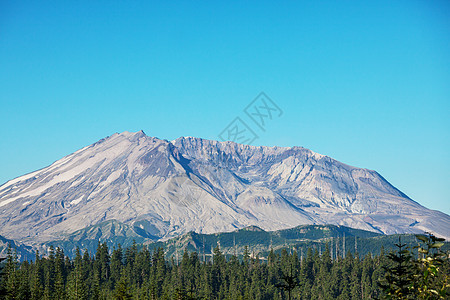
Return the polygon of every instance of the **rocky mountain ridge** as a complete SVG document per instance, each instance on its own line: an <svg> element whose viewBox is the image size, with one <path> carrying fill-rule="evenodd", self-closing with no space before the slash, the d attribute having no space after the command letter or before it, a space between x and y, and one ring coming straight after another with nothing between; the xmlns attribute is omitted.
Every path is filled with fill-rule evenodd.
<svg viewBox="0 0 450 300"><path fill-rule="evenodd" d="M381 233L415 233L429 231L446 238L450 238L450 216L440 212L427 209L400 192L375 171L353 167L301 147L260 147L188 137L169 141L147 136L141 131L134 133L126 132L113 135L81 149L42 169L9 181L0 187L0 234L8 238L27 243L40 243L64 239L76 231L112 220L125 224L139 235L163 240L189 232L210 233L231 231L253 225L269 230L285 229L304 224L336 224Z"/></svg>

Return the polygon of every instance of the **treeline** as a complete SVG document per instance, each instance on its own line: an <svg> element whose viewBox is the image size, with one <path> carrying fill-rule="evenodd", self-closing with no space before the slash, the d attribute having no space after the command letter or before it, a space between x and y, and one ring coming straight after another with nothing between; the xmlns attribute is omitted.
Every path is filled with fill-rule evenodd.
<svg viewBox="0 0 450 300"><path fill-rule="evenodd" d="M246 248L242 256L225 256L218 247L214 249L212 257L206 261L195 252L189 253L185 251L178 261L173 257L167 260L162 248L151 251L145 247L139 249L136 244L124 250L119 247L110 253L107 245L99 243L96 253L91 256L86 250L83 254L78 248L73 261L65 256L62 250L50 247L48 257L41 257L37 251L35 261L19 263L11 247L4 263L0 285L3 298L8 299L231 299L375 299L395 294L397 279L393 277L398 263L392 258L399 255L367 255L362 259L348 252L345 257L332 258L328 247L321 253L316 249L309 248L305 255L299 254L293 249L285 249L278 253L271 251L264 261L256 255L252 255ZM439 266L441 272L448 275L449 269L448 263ZM400 262L402 268L407 266L406 259Z"/></svg>

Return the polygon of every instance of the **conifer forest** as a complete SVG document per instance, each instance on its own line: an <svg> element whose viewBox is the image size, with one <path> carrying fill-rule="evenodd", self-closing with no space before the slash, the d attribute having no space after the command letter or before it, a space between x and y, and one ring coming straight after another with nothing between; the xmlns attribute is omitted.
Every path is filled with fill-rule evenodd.
<svg viewBox="0 0 450 300"><path fill-rule="evenodd" d="M417 235L419 246L409 247L400 241L396 245L397 250L386 253L382 250L379 255L368 254L361 258L357 253L347 252L345 256L333 256L329 246L324 249L310 248L304 253L300 253L294 248L285 248L278 251L270 251L267 257L260 257L247 249L239 255L224 255L219 246L214 249L212 256L206 257L200 253L186 251L178 256L166 257L163 248L153 249L135 244L125 249L119 247L109 250L106 244L99 244L94 255L76 248L75 259L69 259L60 248L50 247L48 255L43 256L36 252L35 260L19 262L14 250L10 246L7 257L2 258L1 266L0 299L200 299L450 299L450 268L448 254L441 250L444 241L431 235Z"/></svg>

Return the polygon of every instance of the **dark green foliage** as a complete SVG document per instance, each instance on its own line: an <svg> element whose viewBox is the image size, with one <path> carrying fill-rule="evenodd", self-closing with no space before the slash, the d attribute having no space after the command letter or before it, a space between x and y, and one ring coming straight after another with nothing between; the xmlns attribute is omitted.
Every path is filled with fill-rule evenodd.
<svg viewBox="0 0 450 300"><path fill-rule="evenodd" d="M130 290L130 283L128 278L129 274L128 275L124 269L122 272L122 274L120 279L117 283L114 292L114 299L121 300L133 299Z"/></svg>
<svg viewBox="0 0 450 300"><path fill-rule="evenodd" d="M18 263L17 254L15 250L13 251L10 243L8 246L6 262L5 267L5 274L6 278L5 282L6 286L6 299L18 299L19 295L20 284L19 279L19 275L17 270L18 268Z"/></svg>
<svg viewBox="0 0 450 300"><path fill-rule="evenodd" d="M296 271L294 274L293 269L294 267L291 263L289 267L290 271L288 274L284 274L281 276L282 282L275 285L276 287L281 289L287 292L288 294L288 299L290 300L291 298L292 291L298 286L298 279L296 275Z"/></svg>
<svg viewBox="0 0 450 300"><path fill-rule="evenodd" d="M3 261L6 260L6 257L0 257L0 299L2 299L7 296L5 295L7 294L6 285L4 282L6 280L5 278L5 274Z"/></svg>
<svg viewBox="0 0 450 300"><path fill-rule="evenodd" d="M246 246L259 253L264 261L271 250L279 254L283 248L289 247L299 249L303 249L305 253L307 248L315 248L324 250L329 245L331 258L336 257L336 250L339 256L343 256L343 239L345 235L345 242L346 252L350 252L354 255L357 251L361 258L369 254L378 255L382 246L388 252L395 249L395 245L400 235L382 235L377 233L349 228L344 226L326 225L303 225L294 228L276 231L266 231L254 226L231 232L212 234L200 234L192 232L186 234L164 242L156 242L148 244L149 250L155 250L161 247L165 249L166 255L171 256L177 252L182 253L185 249L191 252L198 252L203 260L203 252L208 260L213 256L213 249L220 243L221 250L228 259L236 253L241 260ZM416 245L416 237L412 234L404 234L400 237L405 244ZM445 243L442 249L450 250L450 243Z"/></svg>
<svg viewBox="0 0 450 300"><path fill-rule="evenodd" d="M18 264L11 248L8 259L5 285L9 295L7 299L166 299L306 299L317 298L326 299L351 297L361 300L361 293L352 291L352 287L359 286L362 267L358 267L355 275L343 276L345 272L363 264L370 270L380 268L370 256L362 261L352 256L332 262L328 247L321 256L318 251L309 249L303 261L295 249L285 249L278 254L271 250L267 259L262 260L258 253L246 247L241 260L234 256L226 256L218 246L213 251L213 257L204 263L198 253L185 251L176 258L167 259L162 248L151 251L145 247L138 250L136 243L124 250L120 246L110 254L106 244L98 244L96 253L91 256L88 251L75 250L75 258L71 261L66 257L60 248L50 249L48 257L42 258L37 251L35 261ZM365 294L369 295L374 288L371 282L377 282L372 277L373 272L366 272Z"/></svg>
<svg viewBox="0 0 450 300"><path fill-rule="evenodd" d="M271 249L278 253L284 248L288 247L303 248L306 252L306 248L318 248L325 249L327 244L332 244L330 248L330 254L332 258L336 256L336 249L342 257L343 236L345 240L346 252L357 252L363 257L369 253L377 255L382 245L388 251L395 248L394 244L398 239L398 235L384 235L368 231L349 228L344 226L328 225L303 225L293 228L275 231L265 231L255 226L249 227L231 232L211 234L202 234L191 232L164 242L153 242L154 237L143 236L138 234L136 224L133 228L114 220L110 220L78 231L68 236L63 240L46 243L44 247L52 245L56 248L61 248L68 257L74 259L76 246L93 254L98 249L99 241L110 249L115 249L119 244L126 249L136 243L139 250L143 246L138 244L145 243L150 251L163 247L167 256L171 256L178 252L180 256L185 249L190 252L197 252L203 261L204 253L207 260L211 259L213 255L213 249L219 244L224 255L228 259L236 252L241 260L245 246L249 246L254 251L260 253L261 257L267 257ZM26 254L22 248L17 248L19 261L32 260L32 256ZM414 235L402 235L402 241L408 244L414 244L416 240ZM442 249L450 250L450 243L445 243ZM334 246L339 242L339 250ZM16 248L14 243L11 248Z"/></svg>
<svg viewBox="0 0 450 300"><path fill-rule="evenodd" d="M399 242L395 245L399 250L395 252L390 252L387 256L390 262L390 264L384 267L385 273L385 278L379 282L386 295L384 297L398 299L408 299L412 298L411 287L413 280L412 256L410 252L406 247L406 244L401 244L401 239L399 236Z"/></svg>
<svg viewBox="0 0 450 300"><path fill-rule="evenodd" d="M42 258L37 251L35 261L19 263L13 249L9 248L7 257L3 264L4 275L0 282L0 288L4 288L7 293L1 299L202 299L276 299L280 300L295 299L379 299L383 291L377 284L381 278L385 278L386 296L393 298L401 294L403 298L415 295L420 299L432 299L446 296L448 280L449 266L440 248L442 241L430 237L424 239L425 245L417 249L423 255L417 260L401 243L397 245L399 251L385 256L383 252L376 256L368 254L362 258L358 255L340 250L340 256L336 258L335 243L319 244L314 248L285 248L263 254L252 247L243 247L243 253L239 256L225 252L219 242L205 262L201 254L183 249L168 258L163 248L151 249L135 243L125 249L119 247L110 252L106 243L97 243L97 249L94 254L76 248L74 260L70 260L60 248L50 248L47 256Z"/></svg>
<svg viewBox="0 0 450 300"><path fill-rule="evenodd" d="M415 247L418 251L418 256L415 260L413 255L406 245L401 243L401 238L396 246L399 250L389 253L386 257L390 263L383 267L385 271L384 277L379 284L383 291L383 296L387 299L447 299L450 294L449 261L449 254L440 250L444 243L444 239L438 238L431 234L425 235L417 235L416 238L423 243Z"/></svg>

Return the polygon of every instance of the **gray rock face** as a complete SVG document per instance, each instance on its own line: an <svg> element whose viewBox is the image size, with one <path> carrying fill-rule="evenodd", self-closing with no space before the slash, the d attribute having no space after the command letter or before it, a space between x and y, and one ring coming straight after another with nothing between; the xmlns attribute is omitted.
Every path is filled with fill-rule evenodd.
<svg viewBox="0 0 450 300"><path fill-rule="evenodd" d="M411 233L429 231L446 238L450 238L450 216L440 212L430 210L413 201L390 184L375 171L352 167L304 148L257 147L227 142L220 142L188 137L170 142L147 136L142 132L115 134L65 157L45 168L9 181L0 187L0 234L22 242L39 243L62 239L75 231L110 220L115 220L136 229L140 234L165 239L191 231L210 233L233 230L253 225L269 230L283 229L305 224L335 224L382 233Z"/></svg>

